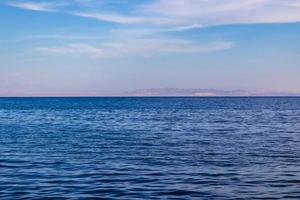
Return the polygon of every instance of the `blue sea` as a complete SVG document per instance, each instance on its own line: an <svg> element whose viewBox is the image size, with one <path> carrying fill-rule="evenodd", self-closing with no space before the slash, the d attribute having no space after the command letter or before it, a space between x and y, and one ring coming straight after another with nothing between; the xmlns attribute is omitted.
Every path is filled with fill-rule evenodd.
<svg viewBox="0 0 300 200"><path fill-rule="evenodd" d="M146 199L300 199L300 98L292 97L188 98L112 98L0 98L0 199Z"/></svg>

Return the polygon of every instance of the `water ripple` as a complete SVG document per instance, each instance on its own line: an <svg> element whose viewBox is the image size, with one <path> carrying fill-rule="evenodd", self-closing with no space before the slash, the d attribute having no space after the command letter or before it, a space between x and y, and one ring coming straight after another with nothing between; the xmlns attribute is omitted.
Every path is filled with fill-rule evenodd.
<svg viewBox="0 0 300 200"><path fill-rule="evenodd" d="M0 199L7 199L123 199L300 199L300 98L0 98Z"/></svg>

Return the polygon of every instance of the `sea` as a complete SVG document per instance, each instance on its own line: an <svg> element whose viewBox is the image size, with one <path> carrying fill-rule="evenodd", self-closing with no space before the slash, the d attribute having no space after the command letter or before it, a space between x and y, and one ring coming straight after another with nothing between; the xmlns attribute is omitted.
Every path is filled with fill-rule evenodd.
<svg viewBox="0 0 300 200"><path fill-rule="evenodd" d="M300 199L300 98L296 97L101 97L89 98L0 98L0 199L150 199L281 199Z"/></svg>

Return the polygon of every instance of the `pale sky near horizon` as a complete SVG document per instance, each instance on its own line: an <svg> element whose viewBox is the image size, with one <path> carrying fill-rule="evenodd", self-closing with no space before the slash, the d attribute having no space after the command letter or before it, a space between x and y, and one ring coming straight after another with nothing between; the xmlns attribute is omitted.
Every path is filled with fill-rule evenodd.
<svg viewBox="0 0 300 200"><path fill-rule="evenodd" d="M0 0L0 96L82 96L118 94L127 91L151 88L203 88L227 90L243 90L257 92L283 92L300 93L300 0L135 0Z"/></svg>

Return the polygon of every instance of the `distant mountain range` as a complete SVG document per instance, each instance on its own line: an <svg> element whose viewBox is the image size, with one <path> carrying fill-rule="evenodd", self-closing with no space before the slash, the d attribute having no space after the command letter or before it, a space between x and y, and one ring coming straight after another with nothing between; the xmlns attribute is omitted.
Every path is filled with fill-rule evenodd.
<svg viewBox="0 0 300 200"><path fill-rule="evenodd" d="M227 90L209 89L189 89L167 88L154 88L152 89L144 89L125 92L121 95L124 96L193 96L197 97L222 96L300 96L300 93L275 92L250 92L243 90L233 90L225 91Z"/></svg>

